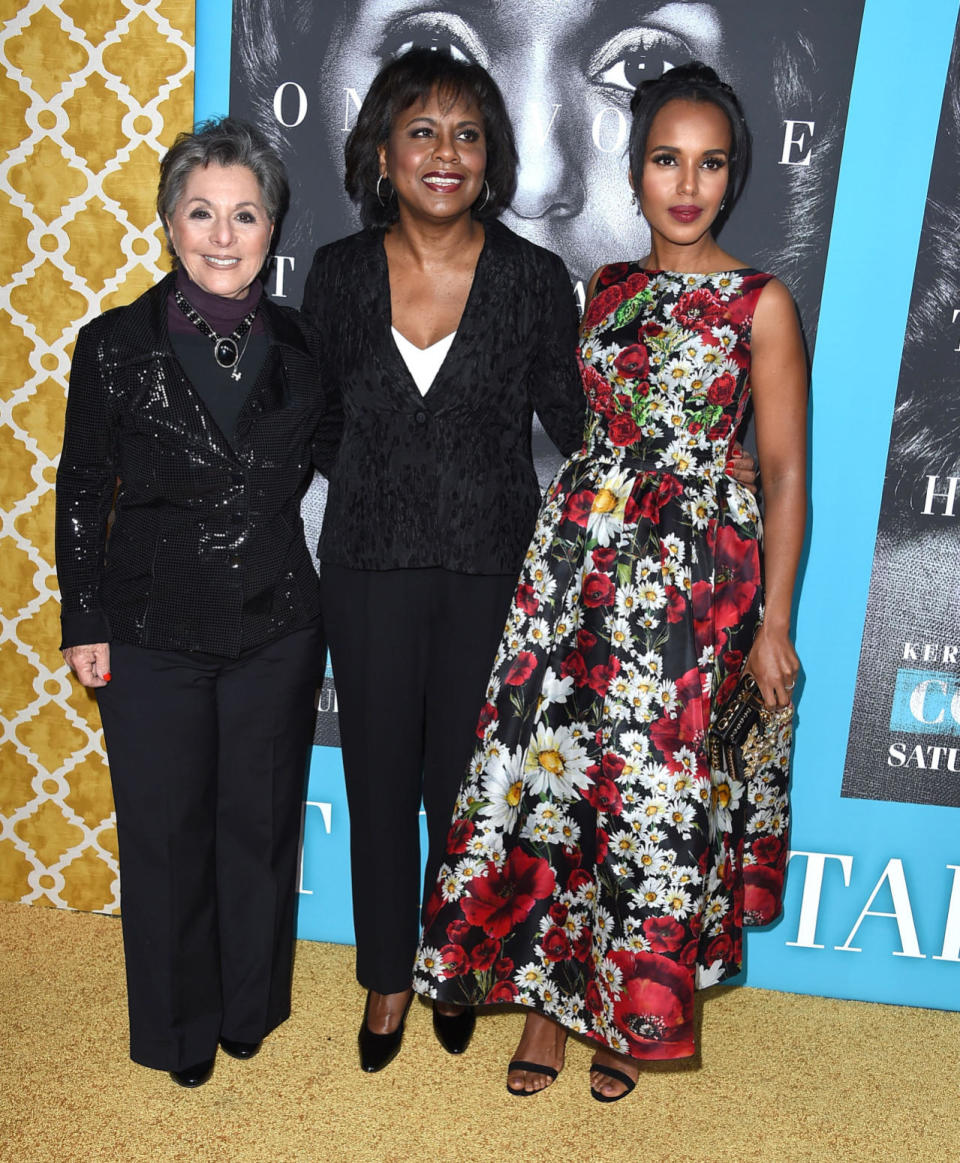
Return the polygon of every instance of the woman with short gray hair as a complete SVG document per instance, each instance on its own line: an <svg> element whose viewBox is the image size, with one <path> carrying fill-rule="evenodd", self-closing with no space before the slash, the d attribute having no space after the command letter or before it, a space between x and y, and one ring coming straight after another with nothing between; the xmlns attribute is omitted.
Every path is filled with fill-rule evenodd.
<svg viewBox="0 0 960 1163"><path fill-rule="evenodd" d="M260 280L287 197L286 172L261 133L242 122L221 118L180 136L161 164L158 206L176 270L129 305L107 312L80 329L75 350L57 488L57 567L62 596L62 650L82 685L97 691L116 806L123 893L122 918L129 1002L131 1058L191 1088L211 1075L218 1045L234 1058L250 1059L266 1035L289 1015L298 842L305 775L314 722L314 696L324 661L317 578L305 542L298 507L315 465L330 459L316 432L326 405L313 334L293 310L269 302ZM336 423L324 428L335 441Z"/></svg>

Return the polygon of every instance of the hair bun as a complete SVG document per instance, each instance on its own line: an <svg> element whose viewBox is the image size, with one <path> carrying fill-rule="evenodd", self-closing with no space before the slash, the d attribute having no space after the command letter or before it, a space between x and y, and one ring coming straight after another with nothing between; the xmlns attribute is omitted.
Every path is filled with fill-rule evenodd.
<svg viewBox="0 0 960 1163"><path fill-rule="evenodd" d="M729 86L725 85L712 67L699 60L692 60L666 70L658 77L642 81L631 96L630 109L633 115L649 94L656 91L669 79L670 85L693 84L710 88L719 87L729 91Z"/></svg>

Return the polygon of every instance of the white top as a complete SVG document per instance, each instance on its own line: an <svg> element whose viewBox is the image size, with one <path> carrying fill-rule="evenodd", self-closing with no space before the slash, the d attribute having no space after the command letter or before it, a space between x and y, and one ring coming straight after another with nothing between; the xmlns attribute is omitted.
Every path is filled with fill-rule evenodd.
<svg viewBox="0 0 960 1163"><path fill-rule="evenodd" d="M432 384L455 338L456 331L442 338L425 349L421 349L407 339L395 328L391 328L396 345L422 396L425 396Z"/></svg>

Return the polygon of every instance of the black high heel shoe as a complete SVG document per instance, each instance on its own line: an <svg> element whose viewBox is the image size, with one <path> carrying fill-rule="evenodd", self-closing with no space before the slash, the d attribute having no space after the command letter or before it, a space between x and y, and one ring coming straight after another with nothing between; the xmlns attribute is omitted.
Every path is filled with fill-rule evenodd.
<svg viewBox="0 0 960 1163"><path fill-rule="evenodd" d="M177 1084L186 1088L196 1088L204 1084L211 1077L216 1059L212 1058L179 1070L170 1070L170 1075Z"/></svg>
<svg viewBox="0 0 960 1163"><path fill-rule="evenodd" d="M248 1060L258 1053L262 1045L262 1040L254 1042L247 1042L230 1039L222 1036L219 1041L222 1049L233 1058L240 1060Z"/></svg>
<svg viewBox="0 0 960 1163"><path fill-rule="evenodd" d="M361 1067L365 1072L377 1072L383 1069L395 1058L401 1047L406 1016L412 1001L412 993L407 1002L396 1029L390 1033L380 1034L372 1032L367 1025L367 1018L370 1000L370 991L368 991L362 1023L358 1035L358 1039Z"/></svg>
<svg viewBox="0 0 960 1163"><path fill-rule="evenodd" d="M437 1001L433 1001L433 1028L439 1042L448 1053L456 1055L462 1054L466 1049L474 1032L476 1017L474 1008L470 1006L463 1008L461 1012L451 1015L443 1014L437 1009Z"/></svg>

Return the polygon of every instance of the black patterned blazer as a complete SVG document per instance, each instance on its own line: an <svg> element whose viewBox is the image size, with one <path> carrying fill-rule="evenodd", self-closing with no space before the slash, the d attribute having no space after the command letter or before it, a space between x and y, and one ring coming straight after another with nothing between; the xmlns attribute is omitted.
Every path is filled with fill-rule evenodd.
<svg viewBox="0 0 960 1163"><path fill-rule="evenodd" d="M531 454L531 420L535 410L549 436L566 456L582 446L586 404L576 363L577 315L569 278L561 259L494 222L485 223L486 234L469 297L455 339L428 393L422 397L392 337L389 283L382 229L369 229L318 249L307 279L302 311L320 334L325 374L342 396L343 437L329 475L328 499L319 547L320 561L369 570L433 566L469 573L517 573L532 533L541 498Z"/></svg>
<svg viewBox="0 0 960 1163"><path fill-rule="evenodd" d="M116 639L149 648L199 650L229 657L305 625L319 613L318 581L306 545L298 506L316 463L322 465L333 449L321 446L316 429L327 402L318 370L316 342L295 311L262 299L261 310L270 342L267 356L239 414L233 446L224 438L172 352L167 326L167 301L175 277L171 275L130 304L107 312L80 329L72 364L63 449L57 476L56 558L61 595L63 647ZM326 438L336 444L335 421L325 428ZM110 507L116 516L107 538Z"/></svg>

